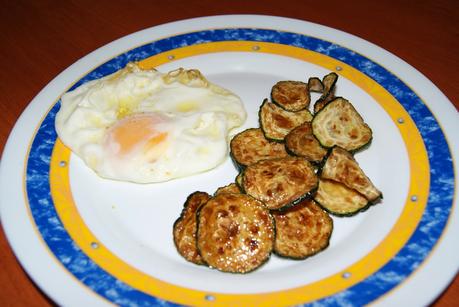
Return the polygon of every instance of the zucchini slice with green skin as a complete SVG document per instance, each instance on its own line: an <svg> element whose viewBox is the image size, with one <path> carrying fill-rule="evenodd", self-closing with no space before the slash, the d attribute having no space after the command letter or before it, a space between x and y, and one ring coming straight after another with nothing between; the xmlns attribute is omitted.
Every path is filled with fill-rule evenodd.
<svg viewBox="0 0 459 307"><path fill-rule="evenodd" d="M340 147L334 147L330 152L321 170L321 178L333 180L341 183L363 195L368 201L373 202L383 197L382 194L365 174L351 153Z"/></svg>
<svg viewBox="0 0 459 307"><path fill-rule="evenodd" d="M221 187L220 187L215 191L214 196L215 196L222 193L241 193L241 188L235 183L231 183L225 186Z"/></svg>
<svg viewBox="0 0 459 307"><path fill-rule="evenodd" d="M360 149L369 144L372 139L372 129L366 124L361 116L349 101L343 98L339 97L330 102L319 112L315 115L312 121L312 128L314 136L316 137L322 146L329 148L337 145L349 151L355 151Z"/></svg>
<svg viewBox="0 0 459 307"><path fill-rule="evenodd" d="M331 180L321 178L319 181L319 187L314 197L315 201L323 208L330 213L337 216L352 216L367 209L372 203L367 200L365 196L341 183Z"/></svg>
<svg viewBox="0 0 459 307"><path fill-rule="evenodd" d="M230 154L233 160L240 170L249 165L265 159L283 157L288 155L283 144L266 139L261 129L257 128L249 128L239 133L233 137L230 143Z"/></svg>
<svg viewBox="0 0 459 307"><path fill-rule="evenodd" d="M322 108L332 100L334 99L334 93L336 84L338 79L338 75L336 73L332 72L324 76L324 77L322 81L323 89L321 97L315 102L314 107L314 113L315 113L319 112Z"/></svg>
<svg viewBox="0 0 459 307"><path fill-rule="evenodd" d="M235 179L235 181L241 191L242 193L243 191L243 186L242 182L243 178L243 172L239 172Z"/></svg>
<svg viewBox="0 0 459 307"><path fill-rule="evenodd" d="M178 252L182 256L188 261L197 264L203 264L202 259L197 250L196 235L197 228L196 213L200 207L204 204L211 198L209 194L197 191L189 195L184 205L184 207L179 218L175 222L173 226L173 239Z"/></svg>
<svg viewBox="0 0 459 307"><path fill-rule="evenodd" d="M271 96L272 102L276 104L285 110L294 112L302 110L308 108L310 103L310 96L309 91L308 84L300 81L278 81L272 88L271 92Z"/></svg>
<svg viewBox="0 0 459 307"><path fill-rule="evenodd" d="M333 228L333 221L329 214L325 211L312 200L306 200L286 210L279 212L272 212L276 226L276 239L274 245L274 253L280 256L295 259L303 259L312 256L328 247Z"/></svg>
<svg viewBox="0 0 459 307"><path fill-rule="evenodd" d="M245 273L252 271L260 266L268 260L273 248L275 236L275 229L274 220L268 209L259 201L245 194L222 193L210 199L198 212L197 246L202 259L211 267L224 272Z"/></svg>
<svg viewBox="0 0 459 307"><path fill-rule="evenodd" d="M308 88L310 92L314 92L323 93L324 89L324 87L320 79L316 77L310 77L308 81Z"/></svg>
<svg viewBox="0 0 459 307"><path fill-rule="evenodd" d="M304 199L311 198L318 186L318 178L311 163L305 159L300 157L288 157L275 159L265 160L249 166L244 170L242 183L244 192L249 195L259 200L265 204L267 208L274 210L283 209L296 204Z"/></svg>
<svg viewBox="0 0 459 307"><path fill-rule="evenodd" d="M265 99L262 104L259 111L259 119L261 128L266 138L270 140L279 141L283 141L285 136L296 127L305 122L312 120L312 115L307 109L295 112L287 111L266 99Z"/></svg>
<svg viewBox="0 0 459 307"><path fill-rule="evenodd" d="M285 146L288 152L296 156L300 156L306 158L307 160L317 164L323 160L327 153L326 149L322 147L318 141L312 133L312 128L310 122L305 122L291 131L285 138Z"/></svg>

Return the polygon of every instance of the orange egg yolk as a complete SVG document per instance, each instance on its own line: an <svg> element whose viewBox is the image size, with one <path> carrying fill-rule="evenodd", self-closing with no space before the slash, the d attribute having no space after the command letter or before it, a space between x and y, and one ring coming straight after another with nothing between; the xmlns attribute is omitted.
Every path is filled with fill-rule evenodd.
<svg viewBox="0 0 459 307"><path fill-rule="evenodd" d="M121 156L126 155L141 148L143 155L151 156L152 154L156 156L160 153L156 151L163 151L165 142L168 135L166 132L161 132L157 130L157 125L162 120L154 116L138 115L124 118L110 129L109 135L111 141L115 142L118 146L117 154Z"/></svg>

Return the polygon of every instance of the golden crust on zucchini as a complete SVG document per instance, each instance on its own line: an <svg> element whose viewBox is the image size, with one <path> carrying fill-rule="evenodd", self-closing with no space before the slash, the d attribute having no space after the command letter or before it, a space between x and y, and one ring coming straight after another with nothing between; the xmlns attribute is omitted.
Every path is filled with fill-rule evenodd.
<svg viewBox="0 0 459 307"><path fill-rule="evenodd" d="M349 151L354 151L359 149L368 144L372 138L372 132L370 128L349 101L343 98L339 97L328 103L318 114L317 112L312 121L312 128L314 136L318 139L322 146L330 148L336 145L341 147Z"/></svg>
<svg viewBox="0 0 459 307"><path fill-rule="evenodd" d="M267 139L282 141L287 134L296 127L305 122L312 120L312 116L308 109L295 112L287 111L266 99L265 100L260 108L259 115L260 125Z"/></svg>
<svg viewBox="0 0 459 307"><path fill-rule="evenodd" d="M242 168L249 165L265 159L272 158L284 157L288 155L283 144L266 139L260 128L250 128L243 131L233 137L230 143L230 153L232 158L237 165Z"/></svg>
<svg viewBox="0 0 459 307"><path fill-rule="evenodd" d="M310 162L303 158L297 157L288 157L275 159L265 160L249 166L244 170L242 183L244 192L261 201L270 209L275 210L294 205L300 201L311 196L316 189L318 184L318 178Z"/></svg>
<svg viewBox="0 0 459 307"><path fill-rule="evenodd" d="M274 252L281 256L296 259L303 259L313 255L323 250L329 245L329 241L333 230L333 221L327 213L312 200L306 200L284 211L272 213L276 224L276 238L274 246Z"/></svg>
<svg viewBox="0 0 459 307"><path fill-rule="evenodd" d="M319 181L319 186L314 198L316 201L322 207L333 215L342 216L350 216L355 214L368 207L370 203L364 196L355 190L350 188L343 184L332 180L321 178Z"/></svg>
<svg viewBox="0 0 459 307"><path fill-rule="evenodd" d="M221 187L220 187L215 191L214 196L215 196L222 193L241 193L241 190L239 186L235 183L231 183L225 186Z"/></svg>
<svg viewBox="0 0 459 307"><path fill-rule="evenodd" d="M288 152L292 153L294 155L303 157L312 162L316 163L320 162L324 158L327 153L326 149L322 147L318 141L312 133L312 128L310 122L305 122L291 131L285 138L285 146Z"/></svg>
<svg viewBox="0 0 459 307"><path fill-rule="evenodd" d="M382 193L375 187L371 181L365 174L351 153L340 147L334 147L329 154L321 170L321 178L330 179L342 183L348 187L357 191L364 196L365 196L368 201L374 201L382 197Z"/></svg>
<svg viewBox="0 0 459 307"><path fill-rule="evenodd" d="M272 87L271 96L272 102L276 104L286 110L295 112L309 107L310 101L310 96L309 91L308 84L300 81L279 81Z"/></svg>
<svg viewBox="0 0 459 307"><path fill-rule="evenodd" d="M197 245L202 258L209 266L225 272L244 273L254 270L267 261L272 251L275 235L274 221L269 211L264 207L262 203L245 194L237 194L223 193L212 198L202 207L198 214Z"/></svg>
<svg viewBox="0 0 459 307"><path fill-rule="evenodd" d="M196 242L196 234L197 228L196 217L196 213L199 208L211 198L207 193L198 191L189 195L184 205L184 207L180 216L175 222L173 226L173 234L174 242L178 252L188 261L198 264L204 264L198 252Z"/></svg>

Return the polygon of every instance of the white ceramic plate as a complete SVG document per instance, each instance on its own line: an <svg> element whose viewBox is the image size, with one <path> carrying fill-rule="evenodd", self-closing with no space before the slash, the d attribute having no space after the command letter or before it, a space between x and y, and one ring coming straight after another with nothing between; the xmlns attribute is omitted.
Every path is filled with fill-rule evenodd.
<svg viewBox="0 0 459 307"><path fill-rule="evenodd" d="M380 48L346 33L302 21L269 16L237 15L200 18L166 24L135 33L102 47L75 63L56 78L37 95L21 116L11 134L2 158L0 194L2 223L13 249L24 267L37 284L57 303L67 305L92 304L149 305L264 304L268 305L349 304L426 304L437 296L457 272L459 246L455 238L459 233L457 217L457 171L458 143L451 133L459 130L458 116L453 106L433 84L408 64ZM369 177L384 194L383 201L354 217L334 218L334 230L330 245L326 250L308 259L299 261L283 259L273 255L265 265L250 274L228 274L186 262L176 251L172 239L172 224L178 218L187 195L197 190L213 193L217 187L233 182L237 172L230 160L210 172L161 184L137 185L100 179L57 140L53 124L62 93L85 82L108 74L125 66L131 60L165 72L180 67L199 69L212 81L235 92L244 100L249 120L238 130L257 126L257 110L275 82L288 79L305 81L312 76L322 77L333 70L339 75L336 95L349 99L373 130L374 140L368 149L355 155Z"/></svg>

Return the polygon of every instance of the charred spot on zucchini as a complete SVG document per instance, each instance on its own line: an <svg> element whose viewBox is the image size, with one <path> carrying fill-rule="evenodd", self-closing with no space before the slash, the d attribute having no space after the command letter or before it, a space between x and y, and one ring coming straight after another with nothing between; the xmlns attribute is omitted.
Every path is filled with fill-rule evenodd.
<svg viewBox="0 0 459 307"><path fill-rule="evenodd" d="M330 152L321 170L321 178L333 180L341 183L350 188L355 190L364 196L368 201L373 202L381 198L382 194L365 174L351 153L342 148L335 146Z"/></svg>
<svg viewBox="0 0 459 307"><path fill-rule="evenodd" d="M319 181L319 187L314 197L315 201L323 208L330 213L337 216L351 216L366 209L366 208L372 204L361 194L355 190L348 187L342 183L327 179L321 178Z"/></svg>
<svg viewBox="0 0 459 307"><path fill-rule="evenodd" d="M306 200L286 210L279 212L273 212L272 214L275 220L276 228L276 237L274 245L274 251L278 256L296 259L303 259L311 256L323 250L328 247L330 238L333 230L333 221L326 211L325 211L312 200Z"/></svg>
<svg viewBox="0 0 459 307"><path fill-rule="evenodd" d="M296 156L300 156L305 158L310 161L317 164L317 163L321 162L327 153L327 149L323 148L313 134L311 124L310 122L305 122L291 131L285 138L285 146L288 152Z"/></svg>
<svg viewBox="0 0 459 307"><path fill-rule="evenodd" d="M287 111L266 99L265 99L260 107L259 118L261 128L266 138L270 140L282 141L287 134L296 127L305 122L312 120L312 115L307 109L295 112Z"/></svg>
<svg viewBox="0 0 459 307"><path fill-rule="evenodd" d="M324 87L320 79L316 77L310 77L308 81L308 88L310 92L314 92L323 93L324 89Z"/></svg>
<svg viewBox="0 0 459 307"><path fill-rule="evenodd" d="M372 139L372 131L369 126L365 123L363 119L350 102L343 98L339 97L328 103L320 112L315 115L312 121L312 128L314 136L318 139L322 146L330 148L336 145L341 147L349 151L355 151L369 144Z"/></svg>
<svg viewBox="0 0 459 307"><path fill-rule="evenodd" d="M264 159L273 158L284 157L288 155L283 144L266 139L260 128L249 128L239 133L233 137L230 143L230 154L233 160L238 167L240 169Z"/></svg>
<svg viewBox="0 0 459 307"><path fill-rule="evenodd" d="M272 88L271 92L271 96L272 102L276 104L282 108L288 111L297 111L302 110L309 107L310 101L310 96L309 91L308 84L300 81L278 81Z"/></svg>
<svg viewBox="0 0 459 307"><path fill-rule="evenodd" d="M318 112L334 98L335 87L338 79L338 75L336 73L332 72L324 76L322 81L323 89L321 97L315 102L314 107L314 113Z"/></svg>
<svg viewBox="0 0 459 307"><path fill-rule="evenodd" d="M215 196L222 193L241 193L241 190L239 186L235 183L231 183L225 186L221 187L220 187L215 191L214 196Z"/></svg>
<svg viewBox="0 0 459 307"><path fill-rule="evenodd" d="M274 220L269 211L261 202L245 194L237 194L223 193L212 198L198 211L198 221L197 244L202 259L211 267L224 272L245 273L252 271L260 266L268 260L273 248L275 236Z"/></svg>
<svg viewBox="0 0 459 307"><path fill-rule="evenodd" d="M188 261L197 264L204 264L197 250L196 235L197 228L196 213L200 207L210 199L210 195L204 192L197 191L189 195L185 203L180 216L175 222L173 226L173 239L178 252L182 256Z"/></svg>
<svg viewBox="0 0 459 307"><path fill-rule="evenodd" d="M242 186L245 193L259 200L265 204L268 209L275 210L282 209L296 204L302 200L312 197L318 185L318 179L313 167L310 162L303 158L299 157L287 157L275 159L264 160L249 166L244 170Z"/></svg>

